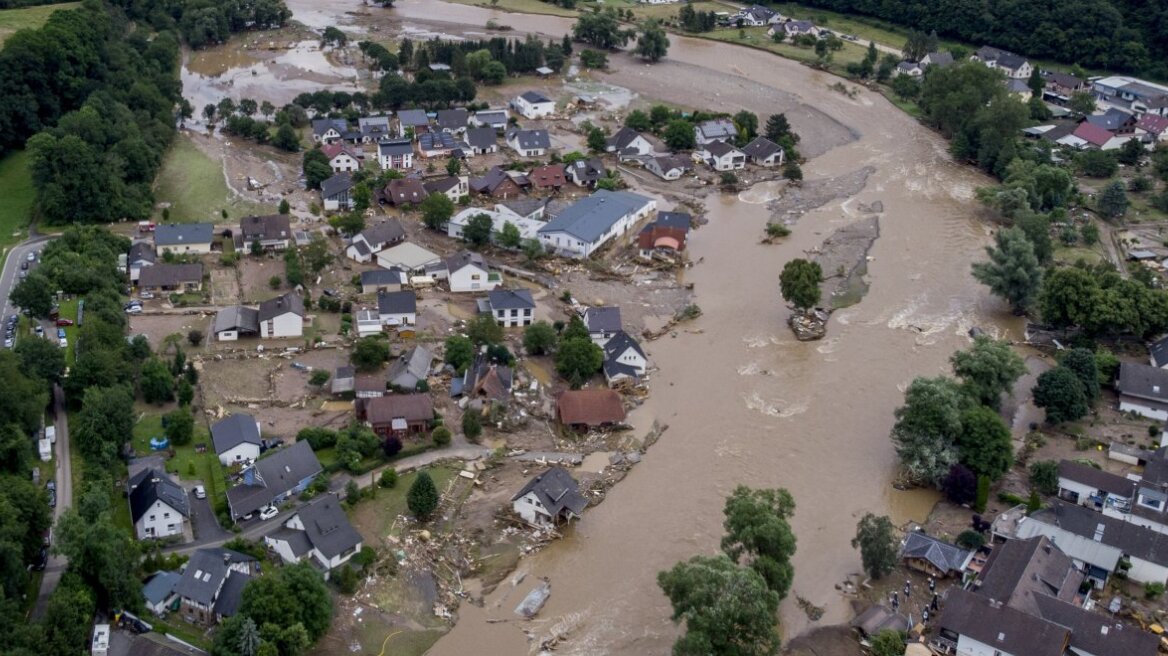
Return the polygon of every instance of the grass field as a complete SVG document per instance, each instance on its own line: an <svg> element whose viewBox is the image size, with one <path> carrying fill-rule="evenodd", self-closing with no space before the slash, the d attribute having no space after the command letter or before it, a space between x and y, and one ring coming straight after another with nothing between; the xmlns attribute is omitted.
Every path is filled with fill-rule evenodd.
<svg viewBox="0 0 1168 656"><path fill-rule="evenodd" d="M209 432L205 425L196 420L193 442L184 446L172 447L175 455L166 460L166 470L184 480L199 480L203 483L214 508L217 503L225 503L225 496L227 488L225 473L217 458L211 445ZM141 415L133 430L132 439L132 448L140 457L160 453L164 455L168 452L155 452L150 449L149 440L153 437L163 435L162 413L148 411ZM194 445L202 443L208 447L204 453L197 453Z"/></svg>
<svg viewBox="0 0 1168 656"><path fill-rule="evenodd" d="M21 29L36 28L44 24L52 13L61 9L71 9L80 5L80 1L15 9L0 10L0 46L12 34Z"/></svg>
<svg viewBox="0 0 1168 656"><path fill-rule="evenodd" d="M180 135L173 143L164 160L155 185L155 198L158 203L171 203L169 221L177 223L221 220L220 210L226 209L230 218L237 219L245 215L262 213L263 206L236 198L226 184L222 165L205 154L187 137ZM161 220L161 209L156 213L155 220Z"/></svg>
<svg viewBox="0 0 1168 656"><path fill-rule="evenodd" d="M8 154L0 160L0 246L10 246L22 240L26 234L35 195L29 168L29 155L25 150Z"/></svg>
<svg viewBox="0 0 1168 656"><path fill-rule="evenodd" d="M763 49L793 60L807 62L815 62L817 57L813 48L796 46L788 42L776 43L766 34L766 28L739 28L718 29L701 35L702 37L734 44L743 45ZM842 49L832 53L832 61L828 68L833 71L840 70L847 64L861 62L866 54L866 48L850 42L845 42Z"/></svg>
<svg viewBox="0 0 1168 656"><path fill-rule="evenodd" d="M76 323L79 298L72 298L72 299L59 302L59 318L64 319L68 319L74 321L74 325L65 327L64 329L67 341L66 358L66 366L72 367L75 361L75 350L79 329ZM56 339L55 331L52 335L53 339Z"/></svg>
<svg viewBox="0 0 1168 656"><path fill-rule="evenodd" d="M556 5L535 0L500 0L493 2L486 0L451 0L456 3L487 8L491 8L521 13L557 15L558 16L576 16L578 11L570 9L565 9Z"/></svg>

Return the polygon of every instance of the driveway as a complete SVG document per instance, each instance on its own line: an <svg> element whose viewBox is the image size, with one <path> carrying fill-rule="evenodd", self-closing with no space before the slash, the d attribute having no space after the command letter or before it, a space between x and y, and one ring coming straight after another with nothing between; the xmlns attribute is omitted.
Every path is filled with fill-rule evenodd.
<svg viewBox="0 0 1168 656"><path fill-rule="evenodd" d="M195 538L193 542L183 546L199 546L206 543L230 539L233 534L220 526L208 499L196 499L192 491L188 488L188 497L191 509L191 520Z"/></svg>

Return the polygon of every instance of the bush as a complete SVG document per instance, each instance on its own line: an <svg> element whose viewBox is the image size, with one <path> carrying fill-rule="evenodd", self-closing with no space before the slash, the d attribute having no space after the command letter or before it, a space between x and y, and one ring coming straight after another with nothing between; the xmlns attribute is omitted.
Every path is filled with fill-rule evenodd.
<svg viewBox="0 0 1168 656"><path fill-rule="evenodd" d="M1145 597L1148 599L1153 600L1158 598L1164 594L1165 590L1165 584L1160 582L1149 582L1145 584Z"/></svg>
<svg viewBox="0 0 1168 656"><path fill-rule="evenodd" d="M791 232L790 228L783 224L777 223L768 223L766 226L766 236L774 238L779 238L789 236Z"/></svg>
<svg viewBox="0 0 1168 656"><path fill-rule="evenodd" d="M985 537L980 533L973 530L965 530L957 537L956 542L961 547L972 550L979 548L985 544Z"/></svg>
<svg viewBox="0 0 1168 656"><path fill-rule="evenodd" d="M387 488L391 489L396 487L398 480L398 475L396 471L393 467L387 467L382 473L379 479L379 486L383 488Z"/></svg>
<svg viewBox="0 0 1168 656"><path fill-rule="evenodd" d="M188 332L187 337L189 343L193 346L199 346L202 342L204 338L202 331L195 329L193 329Z"/></svg>
<svg viewBox="0 0 1168 656"><path fill-rule="evenodd" d="M983 475L978 477L977 486L977 493L974 506L974 510L979 513L985 510L989 495L990 480L988 476Z"/></svg>
<svg viewBox="0 0 1168 656"><path fill-rule="evenodd" d="M355 570L347 563L338 570L333 578L339 591L344 594L351 595L355 593L357 589L359 578Z"/></svg>
<svg viewBox="0 0 1168 656"><path fill-rule="evenodd" d="M407 494L407 504L410 511L419 519L425 520L437 509L439 502L439 494L428 472L422 470L416 477Z"/></svg>
<svg viewBox="0 0 1168 656"><path fill-rule="evenodd" d="M390 436L385 439L382 445L383 451L388 458L392 458L401 452L403 446L401 440L395 436Z"/></svg>
<svg viewBox="0 0 1168 656"><path fill-rule="evenodd" d="M452 436L451 431L447 428L443 426L439 426L432 431L431 436L436 446L444 447L450 444Z"/></svg>
<svg viewBox="0 0 1168 656"><path fill-rule="evenodd" d="M281 286L282 280L280 276L274 275L269 279L268 284L271 289L276 290Z"/></svg>
<svg viewBox="0 0 1168 656"><path fill-rule="evenodd" d="M478 414L473 411L469 410L462 416L462 429L468 441L477 444L482 433L482 425Z"/></svg>
<svg viewBox="0 0 1168 656"><path fill-rule="evenodd" d="M1052 460L1045 460L1032 463L1029 468L1029 481L1032 488L1045 495L1052 495L1058 492L1058 463Z"/></svg>
<svg viewBox="0 0 1168 656"><path fill-rule="evenodd" d="M358 484L355 480L350 480L346 485L346 499L350 505L355 505L361 498L361 491Z"/></svg>
<svg viewBox="0 0 1168 656"><path fill-rule="evenodd" d="M316 369L311 374L309 380L309 384L318 387L324 385L330 379L330 374L328 371L321 369Z"/></svg>

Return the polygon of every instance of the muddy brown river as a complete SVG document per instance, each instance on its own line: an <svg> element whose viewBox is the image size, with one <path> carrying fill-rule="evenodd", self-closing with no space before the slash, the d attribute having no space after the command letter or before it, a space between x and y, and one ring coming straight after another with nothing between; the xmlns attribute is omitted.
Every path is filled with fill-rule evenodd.
<svg viewBox="0 0 1168 656"><path fill-rule="evenodd" d="M653 376L651 400L631 416L641 432L655 420L670 425L666 433L600 507L591 508L566 538L519 564L528 579L515 589L506 581L478 608L464 603L457 626L428 653L441 656L534 653L542 637L566 631L557 654L667 654L678 629L669 621L670 607L654 582L657 572L695 554L715 553L720 538L722 501L736 484L787 487L799 504L792 524L798 539L793 588L781 609L782 632L789 638L814 627L850 620L850 606L834 586L861 568L858 554L849 544L859 517L866 512L891 515L896 523L924 519L936 498L928 492L898 492L890 486L896 459L888 434L903 389L914 376L946 373L949 354L968 344L967 331L977 325L999 335L1018 338L1020 325L969 276L970 263L982 256L990 229L978 220L973 191L990 180L949 160L945 142L877 95L857 87L854 98L827 88L839 79L763 52L672 35L667 61L651 67L619 54L603 80L655 99L714 110L750 109L761 117L784 110L803 137L806 178L835 177L873 166L864 188L852 198L833 201L803 216L787 240L775 246L758 245L769 213L765 205L727 196L707 198L709 224L692 236L690 259L704 261L685 273L705 314L684 332L646 345L659 371ZM815 248L836 228L858 218L857 205L882 201L881 235L870 252L868 295L858 304L833 315L826 340L800 344L787 328L777 282L783 263ZM481 34L487 19L556 38L570 30L571 20L514 14L428 0L399 0L392 12L410 33ZM359 0L289 0L289 7L310 26L337 24L356 30L350 11L364 11ZM535 622L518 624L512 611L537 576L551 580L551 598ZM796 595L826 610L813 624L795 603Z"/></svg>

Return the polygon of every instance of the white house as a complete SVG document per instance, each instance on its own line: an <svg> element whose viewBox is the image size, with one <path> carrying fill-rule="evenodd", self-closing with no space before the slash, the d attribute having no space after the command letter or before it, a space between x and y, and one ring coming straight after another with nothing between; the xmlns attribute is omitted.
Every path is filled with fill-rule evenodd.
<svg viewBox="0 0 1168 656"><path fill-rule="evenodd" d="M211 252L213 238L214 226L209 223L197 223L195 224L161 224L156 226L154 233L154 244L156 253L160 255L167 251L177 255L188 254L206 254Z"/></svg>
<svg viewBox="0 0 1168 656"><path fill-rule="evenodd" d="M622 324L620 308L615 306L607 306L605 307L589 307L584 310L582 320L588 331L590 339L599 346L604 347L608 340L622 331Z"/></svg>
<svg viewBox="0 0 1168 656"><path fill-rule="evenodd" d="M537 219L517 216L513 213L508 211L501 205L496 205L494 210L483 208L467 208L461 211L449 220L447 226L448 236L462 239L463 231L473 217L480 215L484 215L490 218L492 223L491 236L492 241L496 241L507 223L514 225L519 231L521 240L538 239L538 230L544 226L547 222Z"/></svg>
<svg viewBox="0 0 1168 656"><path fill-rule="evenodd" d="M722 141L712 141L700 147L694 153L714 169L718 171L726 171L737 170L745 168L746 154L732 145Z"/></svg>
<svg viewBox="0 0 1168 656"><path fill-rule="evenodd" d="M758 136L741 149L749 161L759 166L768 167L781 166L785 160L784 148L763 136Z"/></svg>
<svg viewBox="0 0 1168 656"><path fill-rule="evenodd" d="M336 495L329 493L314 499L302 506L278 528L265 536L264 543L274 550L288 565L309 559L320 569L328 572L346 563L363 548L363 539L349 521Z"/></svg>
<svg viewBox="0 0 1168 656"><path fill-rule="evenodd" d="M699 146L705 145L715 141L728 141L737 137L737 128L730 118L719 118L705 121L694 127L696 144Z"/></svg>
<svg viewBox="0 0 1168 656"><path fill-rule="evenodd" d="M547 471L532 478L512 499L512 506L515 513L528 523L540 527L550 526L581 517L588 500L580 494L577 483L566 470L560 467L552 467Z"/></svg>
<svg viewBox="0 0 1168 656"><path fill-rule="evenodd" d="M451 292L465 292L488 291L494 289L502 284L502 277L498 274L490 271L486 262L481 254L469 251L462 251L446 258L445 263L449 285Z"/></svg>
<svg viewBox="0 0 1168 656"><path fill-rule="evenodd" d="M259 324L258 313L256 309L243 306L229 306L218 311L213 322L213 335L217 341L235 341L242 337L256 337L259 333Z"/></svg>
<svg viewBox="0 0 1168 656"><path fill-rule="evenodd" d="M980 61L987 67L1004 71L1007 77L1013 79L1026 80L1032 75L1033 68L1026 58L1013 53L988 46L981 47L969 58L973 61Z"/></svg>
<svg viewBox="0 0 1168 656"><path fill-rule="evenodd" d="M182 536L189 520L190 512L186 491L163 472L149 468L141 471L129 479L127 484L128 500L136 535L139 540L165 538L173 536Z"/></svg>
<svg viewBox="0 0 1168 656"><path fill-rule="evenodd" d="M381 326L397 328L415 325L417 308L415 292L409 290L395 292L385 292L377 294L378 315Z"/></svg>
<svg viewBox="0 0 1168 656"><path fill-rule="evenodd" d="M653 151L653 146L647 139L635 130L628 127L623 127L605 140L605 146L606 152L615 153L622 159L632 157L652 155Z"/></svg>
<svg viewBox="0 0 1168 656"><path fill-rule="evenodd" d="M370 309L361 309L354 312L355 326L358 337L365 337L378 334L383 331L383 325L377 311Z"/></svg>
<svg viewBox="0 0 1168 656"><path fill-rule="evenodd" d="M302 298L296 292L289 292L281 296L262 302L258 309L258 315L260 334L260 338L276 338L299 337L303 335L303 321L305 312Z"/></svg>
<svg viewBox="0 0 1168 656"><path fill-rule="evenodd" d="M587 257L604 244L627 233L640 221L648 217L656 208L656 200L627 191L600 190L574 203L537 231L540 242L563 256L579 258Z"/></svg>
<svg viewBox="0 0 1168 656"><path fill-rule="evenodd" d="M157 254L151 244L145 241L140 241L132 244L127 257L128 265L128 272L131 283L137 283L140 276L141 269L146 267L153 266L157 261Z"/></svg>
<svg viewBox="0 0 1168 656"><path fill-rule="evenodd" d="M342 209L351 210L355 208L356 200L352 194L355 184L350 173L339 173L321 182L321 193L323 208L326 212L338 211Z"/></svg>
<svg viewBox="0 0 1168 656"><path fill-rule="evenodd" d="M377 253L377 262L380 267L387 269L400 269L412 273L424 271L428 266L440 263L441 259L438 255L409 241L403 242Z"/></svg>
<svg viewBox="0 0 1168 656"><path fill-rule="evenodd" d="M444 195L454 203L458 203L462 197L469 195L469 176L448 176L422 183L424 188L430 195L436 194L440 194Z"/></svg>
<svg viewBox="0 0 1168 656"><path fill-rule="evenodd" d="M488 110L481 110L477 112L470 117L468 122L475 127L489 127L497 130L501 130L505 129L508 123L508 117L505 109L490 109Z"/></svg>
<svg viewBox="0 0 1168 656"><path fill-rule="evenodd" d="M375 255L388 247L401 242L405 239L406 233L400 222L395 218L390 218L374 226L367 228L353 237L350 241L350 245L346 248L346 256L358 262L367 263L372 261Z"/></svg>
<svg viewBox="0 0 1168 656"><path fill-rule="evenodd" d="M261 451L262 442L259 424L253 416L245 413L239 413L230 415L211 426L212 443L220 461L225 467L237 463L244 464L257 460Z"/></svg>
<svg viewBox="0 0 1168 656"><path fill-rule="evenodd" d="M342 143L335 143L322 146L321 150L329 160L329 164L334 173L350 172L354 172L360 169L363 154Z"/></svg>
<svg viewBox="0 0 1168 656"><path fill-rule="evenodd" d="M531 130L511 129L506 134L506 144L521 157L543 157L550 147L550 139L547 130Z"/></svg>
<svg viewBox="0 0 1168 656"><path fill-rule="evenodd" d="M1119 397L1119 411L1124 412L1133 412L1142 416L1159 421L1168 420L1168 370L1147 365L1125 362L1121 364L1116 387Z"/></svg>
<svg viewBox="0 0 1168 656"><path fill-rule="evenodd" d="M480 304L480 308L485 308L492 316L500 326L507 327L529 326L534 320L535 303L530 291L526 289L494 289L489 292L485 304Z"/></svg>
<svg viewBox="0 0 1168 656"><path fill-rule="evenodd" d="M692 163L687 159L683 157L674 155L662 155L649 158L644 162L645 169L653 173L662 179L670 181L679 179L686 172L692 170Z"/></svg>
<svg viewBox="0 0 1168 656"><path fill-rule="evenodd" d="M317 143L330 144L343 139L344 135L349 131L347 122L343 119L316 119L311 122L313 140Z"/></svg>
<svg viewBox="0 0 1168 656"><path fill-rule="evenodd" d="M1105 511L1110 508L1126 516L1131 510L1131 505L1135 497L1138 486L1137 482L1124 477L1069 460L1061 460L1058 465L1059 486L1058 495L1063 500L1099 511Z"/></svg>
<svg viewBox="0 0 1168 656"><path fill-rule="evenodd" d="M624 380L638 381L647 372L648 360L645 353L640 344L624 331L620 331L605 342L603 347L605 355L603 369L606 380L610 386Z"/></svg>
<svg viewBox="0 0 1168 656"><path fill-rule="evenodd" d="M378 160L380 167L384 170L408 170L413 168L414 147L412 139L404 138L400 139L384 139L378 142Z"/></svg>
<svg viewBox="0 0 1168 656"><path fill-rule="evenodd" d="M511 105L512 109L526 118L533 120L549 116L555 112L555 102L537 91L527 91L512 100Z"/></svg>

